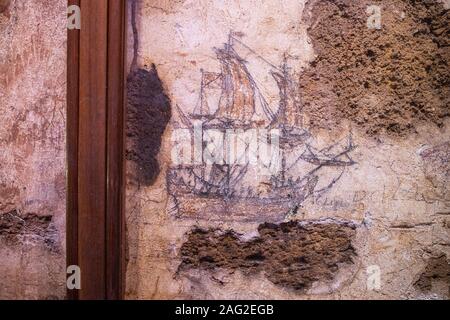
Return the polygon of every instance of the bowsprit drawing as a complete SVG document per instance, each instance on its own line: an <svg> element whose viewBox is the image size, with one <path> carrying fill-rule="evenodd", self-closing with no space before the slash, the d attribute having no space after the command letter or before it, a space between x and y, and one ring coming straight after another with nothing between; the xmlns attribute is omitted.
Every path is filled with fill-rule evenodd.
<svg viewBox="0 0 450 320"><path fill-rule="evenodd" d="M312 135L302 124L301 96L294 75L290 73L289 63L292 58L286 52L280 65L276 66L253 50L241 40L243 34L230 32L227 43L221 48L213 48L220 65L220 72L201 71L201 80L198 102L192 113L184 112L182 107L177 106L177 119L174 126L172 164L167 173L167 185L171 201L170 213L180 218L229 220L252 221L277 221L295 213L307 198L320 195L330 189L341 177L347 168L355 163L350 156L355 147L351 135L324 148L315 147ZM260 82L250 72L248 67L249 59L255 59L266 66L272 80L272 85L278 88L279 99L275 105L271 104L262 92Z"/></svg>

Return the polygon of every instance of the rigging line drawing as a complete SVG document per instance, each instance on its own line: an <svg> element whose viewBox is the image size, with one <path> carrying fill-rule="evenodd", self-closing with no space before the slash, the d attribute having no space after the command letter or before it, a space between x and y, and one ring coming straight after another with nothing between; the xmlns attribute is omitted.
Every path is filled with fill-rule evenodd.
<svg viewBox="0 0 450 320"><path fill-rule="evenodd" d="M351 132L348 137L320 148L314 147L314 137L302 124L301 96L289 64L289 55L284 53L280 66L274 65L239 39L244 34L231 31L223 48L212 48L220 65L220 72L213 72L200 69L201 79L198 99L192 113L185 113L181 107L176 105L179 121L174 127L188 129L193 137L195 124L202 129L201 138L203 139L207 130L215 130L223 134L223 140L219 147L227 160L232 150L225 138L226 131L241 132L248 130L276 130L277 134L271 137L257 137L258 152L262 146L274 148L274 141L279 143L279 156L263 161L262 167L270 167L278 162L279 170L270 173L265 181L255 182L255 169L243 160L244 156L256 152L244 138L239 141L245 145L240 154L234 157L232 162L216 163L204 163L206 147L202 139L201 163L178 165L169 168L166 176L167 186L172 202L169 212L178 217L206 210L216 211L229 214L233 205L247 204L257 212L263 212L269 205L272 210L286 213L299 206L309 197L322 194L333 187L343 176L347 168L356 164L350 155L356 147ZM247 66L251 57L270 67L269 73L278 92L279 97L277 110L272 109ZM237 44L246 50L246 59L243 59L235 47ZM324 167L333 170L334 174L322 174ZM255 158L261 158L260 153L251 155ZM194 209L199 204L203 205L202 209Z"/></svg>

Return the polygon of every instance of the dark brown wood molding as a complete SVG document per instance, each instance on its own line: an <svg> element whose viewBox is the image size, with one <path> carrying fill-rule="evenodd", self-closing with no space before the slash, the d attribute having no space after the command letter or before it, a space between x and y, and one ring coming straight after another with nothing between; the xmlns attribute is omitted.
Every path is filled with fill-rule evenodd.
<svg viewBox="0 0 450 320"><path fill-rule="evenodd" d="M67 265L78 265L78 195L78 119L79 83L79 30L68 30L67 39L67 114L66 126L67 174L67 193L66 216L66 257ZM73 300L78 298L78 290L67 290L67 298ZM79 5L79 0L69 0L67 5Z"/></svg>
<svg viewBox="0 0 450 320"><path fill-rule="evenodd" d="M81 30L68 30L67 125L68 190L67 195L67 265L79 265L81 271L81 290L68 290L68 299L121 299L123 295L124 273L124 231L123 215L124 193L124 113L125 53L126 0L68 0L69 5L79 5L81 9Z"/></svg>
<svg viewBox="0 0 450 320"><path fill-rule="evenodd" d="M126 74L125 70L126 34L126 0L110 0L108 10L108 89L107 102L108 102L107 131L107 189L106 218L106 241L114 251L107 248L106 259L107 266L106 271L106 293L108 299L122 299L124 294L125 272L125 227L124 223L125 183L125 148L124 144L125 136L125 92Z"/></svg>

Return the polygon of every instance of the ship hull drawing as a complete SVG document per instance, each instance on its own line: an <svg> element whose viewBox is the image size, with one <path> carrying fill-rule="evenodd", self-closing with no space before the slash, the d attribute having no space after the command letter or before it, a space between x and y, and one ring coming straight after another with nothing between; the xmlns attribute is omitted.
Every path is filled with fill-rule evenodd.
<svg viewBox="0 0 450 320"><path fill-rule="evenodd" d="M173 216L184 219L230 221L279 221L296 213L304 201L311 197L318 197L332 188L354 162L350 155L355 148L351 135L324 147L315 147L312 135L303 125L301 102L299 88L289 68L289 57L286 53L280 66L274 65L249 47L241 40L242 34L230 32L227 43L221 48L213 49L221 69L214 72L201 70L201 79L198 102L192 113L186 113L184 108L177 106L177 118L174 124L175 130L182 129L190 133L190 146L200 145L200 158L190 163L174 164L169 168L166 176L168 193L170 197L169 211ZM247 65L249 57L266 66L274 85L278 90L278 102L270 102L262 92L260 82L252 76ZM205 158L205 149L209 131L217 133L225 140L216 147L225 160L208 163ZM242 140L239 135L256 132L258 143L241 141L240 148L236 153L236 144L230 143L230 132L234 134L233 139ZM257 152L257 162L252 164L247 159L252 152ZM273 150L276 145L277 151L264 157L264 151ZM246 59L239 53L245 52ZM234 150L235 156L230 158Z"/></svg>

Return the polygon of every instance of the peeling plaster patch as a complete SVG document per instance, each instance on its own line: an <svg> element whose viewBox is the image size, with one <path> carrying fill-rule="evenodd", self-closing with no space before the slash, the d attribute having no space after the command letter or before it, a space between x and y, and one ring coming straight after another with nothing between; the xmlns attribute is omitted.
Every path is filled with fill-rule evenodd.
<svg viewBox="0 0 450 320"><path fill-rule="evenodd" d="M414 285L415 287L423 292L427 292L431 291L433 283L438 282L443 282L447 285L448 289L448 295L450 298L450 264L447 260L445 255L438 256L440 257L430 259L424 271Z"/></svg>
<svg viewBox="0 0 450 320"><path fill-rule="evenodd" d="M225 231L217 229L204 229L196 228L189 233L187 241L181 247L182 262L179 267L179 271L191 269L198 269L211 270L217 268L241 271L248 275L262 271L271 282L279 286L303 292L311 288L315 282L327 282L332 281L341 266L353 264L354 259L357 255L352 243L356 233L356 226L349 223L306 223L288 222L279 224L264 223L258 226L259 236L246 241L241 239L240 235L231 230Z"/></svg>
<svg viewBox="0 0 450 320"><path fill-rule="evenodd" d="M155 65L149 71L142 69L137 69L131 72L128 78L128 104L127 127L127 136L130 142L127 152L127 159L133 161L135 180L145 185L151 185L158 176L160 169L157 158L159 152L161 147L161 138L170 119L171 115L171 104L169 99L164 90L163 85L159 77Z"/></svg>
<svg viewBox="0 0 450 320"><path fill-rule="evenodd" d="M391 136L404 136L415 131L419 123L431 123L441 128L449 114L450 93L449 88L450 69L448 66L450 58L448 42L450 11L434 0L415 1L407 0L365 0L361 1L345 0L328 1L324 0L310 0L307 7L310 13L308 33L312 40L317 57L301 77L300 84L303 94L304 110L309 117L309 125L316 128L334 128L345 120L355 123L369 136L377 136L384 133ZM366 25L367 17L366 8L371 5L381 6L382 26L380 30L368 29Z"/></svg>
<svg viewBox="0 0 450 320"><path fill-rule="evenodd" d="M53 216L49 215L45 215L41 216L34 213L28 213L21 215L15 209L13 211L1 214L0 217L0 235L8 244L23 243L29 241L34 242L39 241L43 241L46 247L52 251L59 251L58 243L56 239L56 230L51 224Z"/></svg>

